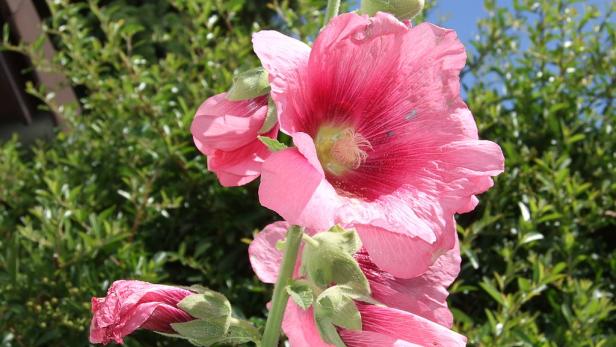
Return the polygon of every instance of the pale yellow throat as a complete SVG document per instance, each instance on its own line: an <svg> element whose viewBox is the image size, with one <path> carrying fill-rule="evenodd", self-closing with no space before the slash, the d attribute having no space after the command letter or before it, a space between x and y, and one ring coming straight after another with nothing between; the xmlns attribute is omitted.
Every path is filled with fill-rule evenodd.
<svg viewBox="0 0 616 347"><path fill-rule="evenodd" d="M320 128L317 134L315 142L318 158L325 170L332 174L339 176L351 170L359 168L365 162L368 157L368 153L372 148L370 142L363 136L350 127L325 125Z"/></svg>

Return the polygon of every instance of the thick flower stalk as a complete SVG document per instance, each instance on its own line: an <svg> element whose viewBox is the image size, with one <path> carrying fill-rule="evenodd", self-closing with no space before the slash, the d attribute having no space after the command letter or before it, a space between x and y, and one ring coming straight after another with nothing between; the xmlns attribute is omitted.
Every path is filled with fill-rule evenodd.
<svg viewBox="0 0 616 347"><path fill-rule="evenodd" d="M380 305L368 304L361 300L354 302L361 318L360 329L353 328L353 324L348 324L349 328L338 328L337 332L343 344L348 347L381 346L464 346L467 341L464 337L450 330L452 323L452 316L447 306L447 288L454 280L460 269L459 248L457 246L440 257L423 275L410 279L400 279L381 269L373 262L363 248L355 253L354 257L369 285L370 296ZM276 244L285 238L285 231L290 225L285 222L278 222L268 226L258 234L249 249L251 263L256 274L263 282L272 283L276 280L282 255ZM283 329L293 347L330 346L331 344L324 342L315 317L315 307L300 307L295 300L289 300L283 323ZM303 280L310 269L299 270L306 263L296 265L294 278ZM330 288L323 292L317 291L321 295L335 288ZM340 279L345 274L332 274ZM322 269L318 269L315 273L322 273Z"/></svg>
<svg viewBox="0 0 616 347"><path fill-rule="evenodd" d="M253 35L254 49L269 75L272 98L276 104L281 130L292 137L295 147L273 153L263 162L259 194L262 205L274 210L291 223L322 231L337 223L356 228L371 259L382 269L400 278L413 278L425 272L439 256L452 249L455 243L454 214L471 211L478 203L476 196L494 185L491 177L503 172L504 160L500 147L493 142L480 140L473 116L461 98L459 74L466 61L465 50L454 32L426 23L412 27L385 13L380 12L373 17L349 13L334 18L318 36L312 48L297 40L274 31L261 31Z"/></svg>
<svg viewBox="0 0 616 347"><path fill-rule="evenodd" d="M187 322L195 319L176 305L194 292L185 289L171 286L153 284L140 281L119 280L113 283L104 298L92 298L92 310L93 316L90 328L90 343L107 344L111 342L122 344L124 338L138 329L142 329L165 333L176 333L170 324Z"/></svg>

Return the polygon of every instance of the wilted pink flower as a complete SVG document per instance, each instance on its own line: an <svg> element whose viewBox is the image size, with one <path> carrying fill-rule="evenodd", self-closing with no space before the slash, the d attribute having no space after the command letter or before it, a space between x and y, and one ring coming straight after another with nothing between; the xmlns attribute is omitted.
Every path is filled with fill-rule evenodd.
<svg viewBox="0 0 616 347"><path fill-rule="evenodd" d="M104 298L92 298L92 310L93 316L90 328L90 342L106 344L114 341L119 344L123 344L123 338L138 329L143 329L166 333L175 333L169 324L189 321L195 319L177 307L178 303L193 292L181 288L138 281L119 280L113 283Z"/></svg>
<svg viewBox="0 0 616 347"><path fill-rule="evenodd" d="M231 101L226 98L226 92L207 99L198 109L192 124L191 130L195 144L200 151L207 156L208 169L216 174L222 186L238 186L246 184L257 178L260 174L262 162L270 153L264 144L260 142L257 138L267 116L268 102L268 97L264 96L242 101ZM275 138L279 130L277 125L262 135Z"/></svg>
<svg viewBox="0 0 616 347"><path fill-rule="evenodd" d="M348 347L389 346L464 346L466 338L448 329L452 327L452 315L447 306L447 288L458 275L460 267L460 256L456 237L453 249L442 255L436 261L424 274L412 279L400 279L377 267L363 249L354 255L369 282L373 298L388 307L358 304L362 319L362 332L340 329L340 335ZM249 248L250 262L260 281L273 284L276 280L282 256L275 243L285 238L285 231L289 224L285 222L277 222L268 226L255 237ZM290 299L283 322L283 328L293 347L330 346L322 341L314 321L312 309L303 310ZM295 277L299 277L299 273L296 269ZM296 264L297 270L301 264Z"/></svg>
<svg viewBox="0 0 616 347"><path fill-rule="evenodd" d="M380 13L373 17L349 13L334 18L317 37L312 49L303 43L274 31L261 31L253 35L254 49L269 74L272 98L276 102L281 130L293 137L295 147L272 154L263 164L260 191L260 203L277 212L289 222L321 230L337 223L355 226L371 258L380 268L399 277L411 278L422 273L442 254L453 247L455 231L454 214L471 211L479 203L475 195L485 191L493 185L491 177L503 172L504 159L499 145L488 141L481 141L472 115L460 96L459 73L466 61L465 50L454 32L425 23L412 28L388 14Z"/></svg>

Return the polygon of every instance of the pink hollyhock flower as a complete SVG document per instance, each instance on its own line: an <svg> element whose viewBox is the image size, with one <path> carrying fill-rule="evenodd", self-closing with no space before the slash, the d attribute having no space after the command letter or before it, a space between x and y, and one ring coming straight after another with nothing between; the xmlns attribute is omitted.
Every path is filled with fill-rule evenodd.
<svg viewBox="0 0 616 347"><path fill-rule="evenodd" d="M340 336L348 347L389 346L464 346L466 341L464 337L450 330L452 323L452 315L447 306L447 288L458 275L460 268L460 256L456 238L454 248L438 258L423 275L410 279L400 279L384 271L374 264L367 253L363 249L354 255L360 267L368 279L373 298L388 307L361 304L357 304L362 316L362 331L339 330ZM283 254L276 247L276 243L285 238L285 231L289 224L285 222L277 222L267 226L250 245L249 252L252 267L259 279L266 283L275 283ZM283 329L293 347L313 347L330 346L321 339L314 321L312 309L303 310L290 299L283 322ZM295 277L299 277L299 273L296 269ZM296 264L297 270L301 264Z"/></svg>
<svg viewBox="0 0 616 347"><path fill-rule="evenodd" d="M191 291L181 288L138 281L119 280L113 283L104 298L92 298L92 310L93 316L90 328L90 342L106 344L114 341L119 344L123 344L123 338L138 329L143 329L166 333L176 333L169 324L189 321L195 319L187 313L177 307L178 303L187 296L193 294Z"/></svg>
<svg viewBox="0 0 616 347"><path fill-rule="evenodd" d="M411 278L425 272L437 257L453 247L455 238L454 214L471 211L479 203L475 195L484 192L494 184L491 177L503 172L504 160L500 147L492 142L479 140L477 128L472 115L460 96L459 73L466 61L465 50L454 32L426 23L411 28L385 12L372 17L349 13L334 18L319 35L311 49L303 43L274 31L261 31L253 35L254 49L269 74L272 97L277 107L281 130L293 137L296 146L273 154L264 162L259 195L263 205L277 212L287 221L321 231L336 223L355 226L370 257L382 269L398 277Z"/></svg>
<svg viewBox="0 0 616 347"><path fill-rule="evenodd" d="M259 141L257 137L266 119L268 107L268 96L263 96L248 100L238 101L231 101L226 98L226 92L207 99L198 109L192 124L191 130L195 144L200 151L207 156L208 169L216 174L222 186L238 186L246 184L259 177L263 161L270 153L266 146ZM270 137L276 137L278 132L277 125L262 135Z"/></svg>

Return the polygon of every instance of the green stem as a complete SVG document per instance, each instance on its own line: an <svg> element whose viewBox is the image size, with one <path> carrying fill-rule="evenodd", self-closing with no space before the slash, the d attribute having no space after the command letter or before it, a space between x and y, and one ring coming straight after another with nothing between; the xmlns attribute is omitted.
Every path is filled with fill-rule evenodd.
<svg viewBox="0 0 616 347"><path fill-rule="evenodd" d="M292 279L292 277L302 238L303 231L301 227L294 225L288 229L286 240L284 254L277 281L275 285L272 300L272 305L267 320L262 342L262 347L274 347L278 346L282 321L287 304L289 295L286 290L286 287Z"/></svg>
<svg viewBox="0 0 616 347"><path fill-rule="evenodd" d="M328 0L327 5L323 26L327 25L332 18L338 15L339 10L341 1L339 0Z"/></svg>

